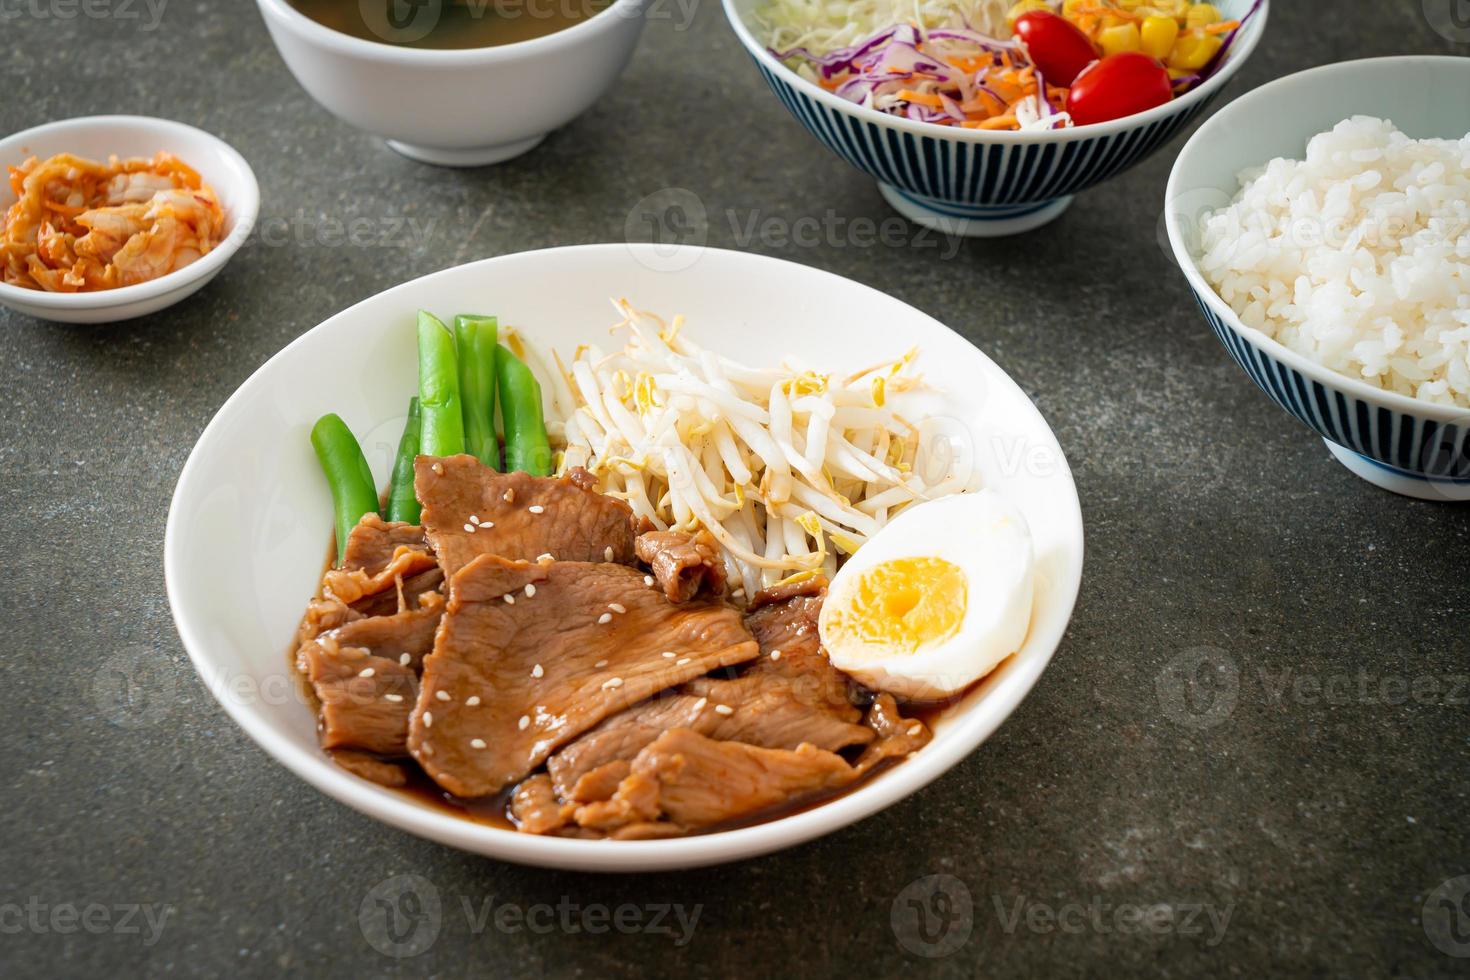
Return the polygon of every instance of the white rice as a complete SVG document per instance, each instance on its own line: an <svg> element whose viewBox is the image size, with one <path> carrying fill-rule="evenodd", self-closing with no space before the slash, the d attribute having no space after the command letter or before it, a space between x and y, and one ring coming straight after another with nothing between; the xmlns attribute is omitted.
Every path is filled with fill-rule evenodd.
<svg viewBox="0 0 1470 980"><path fill-rule="evenodd" d="M1199 266L1204 276L1245 323L1328 368L1382 388L1437 403L1470 407L1470 134L1459 140L1410 140L1389 121L1357 115L1310 139L1304 161L1280 159L1240 174L1241 191L1228 206L1206 215L1201 226Z"/></svg>

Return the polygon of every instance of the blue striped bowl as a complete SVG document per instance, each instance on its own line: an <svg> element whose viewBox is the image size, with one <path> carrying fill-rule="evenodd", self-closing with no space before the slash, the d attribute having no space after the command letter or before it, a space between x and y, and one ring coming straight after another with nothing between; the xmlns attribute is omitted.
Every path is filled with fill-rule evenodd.
<svg viewBox="0 0 1470 980"><path fill-rule="evenodd" d="M1363 60L1330 65L1278 79L1227 105L1197 131L1178 156L1166 190L1165 220L1170 246L1209 325L1234 360L1275 403L1322 436L1335 457L1357 475L1393 492L1431 500L1470 500L1470 410L1434 404L1389 391L1323 367L1244 324L1201 275L1197 265L1199 223L1205 213L1227 204L1239 189L1237 174L1280 156L1300 159L1310 137L1357 113L1389 118L1412 138L1461 137L1470 129L1470 102L1463 98L1425 98L1428 93L1470 92L1470 59L1454 57L1398 57ZM1291 106L1291 112L1272 111L1278 106Z"/></svg>
<svg viewBox="0 0 1470 980"><path fill-rule="evenodd" d="M1025 132L992 132L935 125L892 116L844 100L801 77L770 54L750 13L769 0L723 0L725 15L771 89L797 120L819 141L856 168L877 179L883 196L897 211L916 223L952 234L979 236L1011 235L1031 230L1061 215L1076 194L1132 167L1170 140L1202 112L1253 51L1263 32L1269 11L1268 0L1242 30L1217 73L1187 95L1143 113L1110 122L1055 131ZM1216 5L1229 16L1244 16L1252 0L1217 0Z"/></svg>

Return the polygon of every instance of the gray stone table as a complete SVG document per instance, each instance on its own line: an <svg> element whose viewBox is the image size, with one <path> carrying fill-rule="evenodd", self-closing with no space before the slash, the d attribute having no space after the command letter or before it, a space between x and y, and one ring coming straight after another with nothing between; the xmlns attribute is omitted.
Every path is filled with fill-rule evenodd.
<svg viewBox="0 0 1470 980"><path fill-rule="evenodd" d="M1469 870L1466 585L1470 578L1470 509L1398 499L1360 482L1246 381L1204 326L1159 238L1162 191L1178 142L1126 175L1081 197L1057 223L1016 240L875 244L849 232L852 220L890 217L873 184L813 142L764 88L712 0L694 0L692 23L664 3L624 78L595 108L527 156L499 168L451 172L413 164L326 114L289 77L249 0L166 0L155 31L116 16L144 1L0 0L0 132L89 113L130 112L176 117L221 135L252 161L265 194L261 233L201 295L151 319L70 329L0 311L0 356L7 396L0 417L0 974L8 978L111 975L692 976L1241 974L1463 975L1470 962ZM953 325L1014 375L1052 423L1076 473L1089 537L1085 579L1071 629L1037 688L989 743L921 793L853 827L788 852L713 870L611 878L528 869L476 858L391 830L325 797L277 765L235 727L196 678L171 623L161 569L164 516L181 464L213 412L270 354L336 311L401 281L474 258L559 244L624 240L629 208L650 193L677 186L699 195L712 244L771 253L875 285ZM1275 76L1335 60L1410 52L1470 54L1430 27L1423 10L1456 0L1278 2L1267 39L1228 91L1234 96ZM357 913L376 885L397 874L427 878L442 899L437 940L416 958L386 957L361 931ZM120 726L107 695L117 657L143 658L158 696L145 716ZM939 873L956 904L947 937L915 930L908 900ZM643 928L663 903L698 917L690 936ZM801 219L832 230L799 244L780 234ZM344 243L351 221L388 234ZM1216 683L1182 683L1200 657Z"/></svg>

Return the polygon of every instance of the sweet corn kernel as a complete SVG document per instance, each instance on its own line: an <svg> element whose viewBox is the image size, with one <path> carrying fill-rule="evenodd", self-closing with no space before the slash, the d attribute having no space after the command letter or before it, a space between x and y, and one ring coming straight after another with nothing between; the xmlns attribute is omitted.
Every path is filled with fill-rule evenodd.
<svg viewBox="0 0 1470 980"><path fill-rule="evenodd" d="M1144 19L1140 31L1141 50L1153 57L1163 60L1168 57L1173 48L1179 33L1178 23L1171 17L1163 16L1151 16Z"/></svg>
<svg viewBox="0 0 1470 980"><path fill-rule="evenodd" d="M1195 74L1194 72L1186 70L1171 68L1166 68L1166 71L1172 81L1174 80Z"/></svg>
<svg viewBox="0 0 1470 980"><path fill-rule="evenodd" d="M1204 67L1224 43L1218 35L1209 35L1195 28L1180 35L1166 63L1168 67L1192 71L1196 71Z"/></svg>
<svg viewBox="0 0 1470 980"><path fill-rule="evenodd" d="M1008 25L1013 28L1017 19L1025 13L1033 11L1050 11L1051 5L1044 0L1020 0L1009 9L1006 17Z"/></svg>
<svg viewBox="0 0 1470 980"><path fill-rule="evenodd" d="M1225 19L1219 9L1210 3L1196 3L1189 6L1185 19L1185 26L1191 28L1204 27L1221 21Z"/></svg>
<svg viewBox="0 0 1470 980"><path fill-rule="evenodd" d="M1104 56L1125 52L1132 52L1139 51L1141 47L1139 30L1136 25L1129 23L1123 25L1107 28L1100 32L1098 40Z"/></svg>

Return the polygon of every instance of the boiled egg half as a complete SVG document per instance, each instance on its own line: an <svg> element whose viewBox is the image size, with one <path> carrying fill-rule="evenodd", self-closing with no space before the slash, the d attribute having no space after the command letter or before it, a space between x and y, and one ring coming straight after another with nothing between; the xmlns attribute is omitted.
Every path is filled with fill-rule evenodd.
<svg viewBox="0 0 1470 980"><path fill-rule="evenodd" d="M820 614L818 631L832 664L870 688L914 700L934 700L955 694L986 675L1021 646L1030 626L1034 586L1033 552L1030 531L1020 511L996 491L987 489L911 505L864 544L834 576Z"/></svg>

